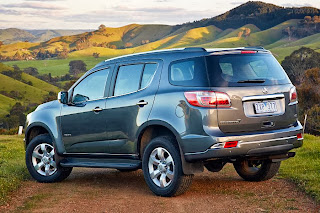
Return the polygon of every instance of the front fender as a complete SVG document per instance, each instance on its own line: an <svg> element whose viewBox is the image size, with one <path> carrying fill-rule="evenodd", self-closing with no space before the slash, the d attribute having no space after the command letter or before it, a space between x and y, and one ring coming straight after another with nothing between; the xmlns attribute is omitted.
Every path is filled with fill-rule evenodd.
<svg viewBox="0 0 320 213"><path fill-rule="evenodd" d="M26 126L25 137L25 143L28 143L28 136L31 130L36 127L40 127L46 129L47 131L50 135L53 141L53 144L56 150L57 154L62 155L65 151L64 144L63 144L61 135L60 126L60 110L61 106L56 108L49 108L45 109L37 110L33 112L27 116Z"/></svg>

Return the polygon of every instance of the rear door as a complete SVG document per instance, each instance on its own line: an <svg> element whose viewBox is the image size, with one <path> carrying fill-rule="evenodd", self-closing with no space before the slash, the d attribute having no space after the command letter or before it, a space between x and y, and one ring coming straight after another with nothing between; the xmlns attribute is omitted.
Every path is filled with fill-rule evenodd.
<svg viewBox="0 0 320 213"><path fill-rule="evenodd" d="M146 122L152 108L154 97L159 85L160 73L162 66L162 61L158 60L145 60L133 62L121 63L116 66L116 72L114 72L113 80L113 84L111 85L109 97L106 102L105 113L105 117L107 121L106 131L107 133L107 137L111 154L132 154L136 153L136 147L135 143L139 127Z"/></svg>
<svg viewBox="0 0 320 213"><path fill-rule="evenodd" d="M290 104L289 91L293 86L284 71L271 54L263 53L253 53L249 54L235 54L215 56L210 56L207 61L210 80L213 86L221 86L215 90L228 93L231 101L231 108L218 108L218 116L219 128L225 133L260 131L275 129L287 128L295 123L297 116L296 104Z"/></svg>

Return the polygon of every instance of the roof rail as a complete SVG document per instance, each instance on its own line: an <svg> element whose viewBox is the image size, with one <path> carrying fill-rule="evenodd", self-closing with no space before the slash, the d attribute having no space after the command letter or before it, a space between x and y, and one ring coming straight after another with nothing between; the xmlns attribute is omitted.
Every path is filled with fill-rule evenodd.
<svg viewBox="0 0 320 213"><path fill-rule="evenodd" d="M204 48L200 47L188 47L184 48L184 51L202 51L206 52L208 51Z"/></svg>
<svg viewBox="0 0 320 213"><path fill-rule="evenodd" d="M249 47L245 47L243 48L250 49L260 49L265 50L265 48L261 46L247 46Z"/></svg>

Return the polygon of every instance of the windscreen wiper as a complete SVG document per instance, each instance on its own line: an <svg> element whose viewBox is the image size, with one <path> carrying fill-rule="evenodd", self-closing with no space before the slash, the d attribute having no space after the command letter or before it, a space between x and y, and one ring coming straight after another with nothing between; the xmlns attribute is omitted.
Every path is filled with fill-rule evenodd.
<svg viewBox="0 0 320 213"><path fill-rule="evenodd" d="M263 83L266 81L263 79L249 79L245 80L240 80L236 83Z"/></svg>

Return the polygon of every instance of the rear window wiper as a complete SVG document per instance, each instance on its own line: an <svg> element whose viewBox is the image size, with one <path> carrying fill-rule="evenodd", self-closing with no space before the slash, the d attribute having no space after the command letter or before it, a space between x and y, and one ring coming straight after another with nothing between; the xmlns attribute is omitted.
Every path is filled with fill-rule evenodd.
<svg viewBox="0 0 320 213"><path fill-rule="evenodd" d="M263 83L266 81L263 79L249 79L245 80L240 80L236 83Z"/></svg>

